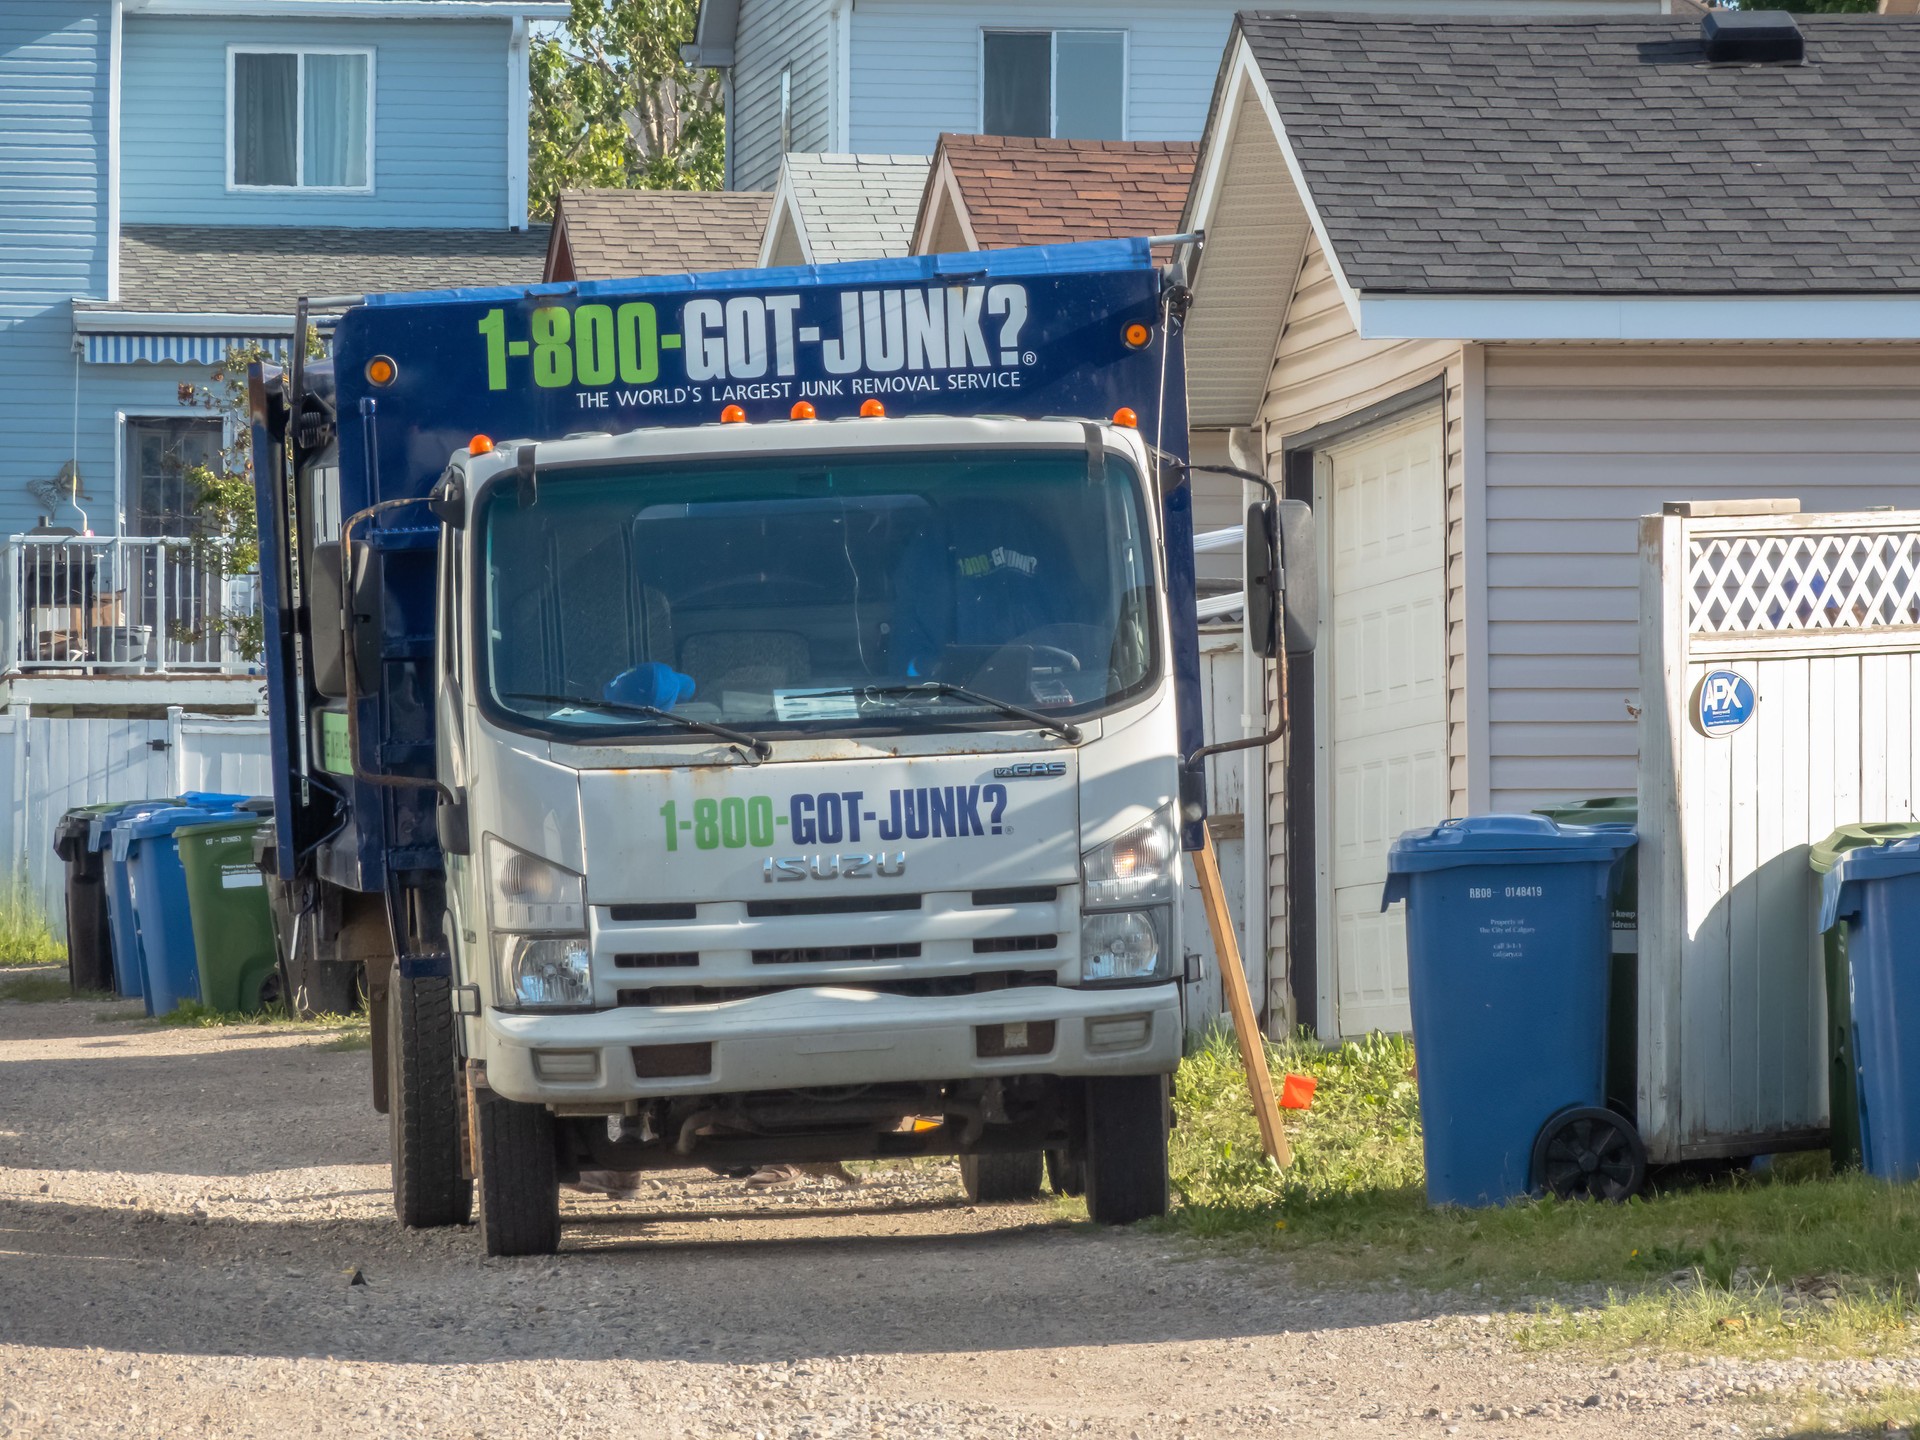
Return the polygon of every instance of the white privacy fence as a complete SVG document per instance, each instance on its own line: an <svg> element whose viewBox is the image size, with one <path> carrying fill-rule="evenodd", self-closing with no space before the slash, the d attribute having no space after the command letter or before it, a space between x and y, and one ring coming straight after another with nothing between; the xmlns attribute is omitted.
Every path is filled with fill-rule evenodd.
<svg viewBox="0 0 1920 1440"><path fill-rule="evenodd" d="M271 792L266 719L231 719L185 715L176 709L162 719L44 718L17 709L0 716L0 854L13 856L58 933L64 933L63 886L65 869L51 849L55 822L67 809L90 804L140 800L194 790L247 794Z"/></svg>
<svg viewBox="0 0 1920 1440"><path fill-rule="evenodd" d="M1840 514L1666 514L1642 520L1639 1122L1653 1160L1764 1153L1820 1142L1828 1121L1825 998L1807 847L1844 823L1913 820L1920 781L1920 511Z"/></svg>

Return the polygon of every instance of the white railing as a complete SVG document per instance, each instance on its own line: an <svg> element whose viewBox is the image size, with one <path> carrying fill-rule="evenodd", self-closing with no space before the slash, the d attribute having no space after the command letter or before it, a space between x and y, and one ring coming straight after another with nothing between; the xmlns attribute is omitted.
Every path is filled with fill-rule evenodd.
<svg viewBox="0 0 1920 1440"><path fill-rule="evenodd" d="M224 577L217 563L189 539L15 534L4 543L4 592L0 594L0 651L7 673L55 670L107 676L172 671L243 673L250 668L234 639L231 622L257 612L257 576Z"/></svg>

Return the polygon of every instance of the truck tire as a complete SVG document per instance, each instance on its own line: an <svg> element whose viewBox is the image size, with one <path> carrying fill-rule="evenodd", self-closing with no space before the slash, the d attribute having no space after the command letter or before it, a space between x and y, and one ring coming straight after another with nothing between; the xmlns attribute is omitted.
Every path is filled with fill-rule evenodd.
<svg viewBox="0 0 1920 1440"><path fill-rule="evenodd" d="M560 1227L555 1125L551 1113L543 1106L510 1101L484 1089L475 1096L474 1116L482 1240L486 1255L500 1257L553 1254L558 1248Z"/></svg>
<svg viewBox="0 0 1920 1440"><path fill-rule="evenodd" d="M1065 1149L1051 1149L1045 1152L1048 1186L1056 1196L1077 1197L1085 1194L1085 1162L1082 1153Z"/></svg>
<svg viewBox="0 0 1920 1440"><path fill-rule="evenodd" d="M958 1161L967 1198L974 1203L1003 1203L1034 1200L1041 1194L1043 1182L1043 1154L1038 1151L1025 1152L994 1152L960 1156Z"/></svg>
<svg viewBox="0 0 1920 1440"><path fill-rule="evenodd" d="M1097 1077L1087 1080L1085 1191L1090 1218L1101 1225L1125 1225L1164 1214L1169 1207L1167 1080L1163 1075Z"/></svg>
<svg viewBox="0 0 1920 1440"><path fill-rule="evenodd" d="M290 993L284 997L288 1009L296 1018L310 1019L323 1014L351 1015L358 1009L360 1000L359 964L322 958L314 929L314 916L303 917L297 951L287 959L287 980Z"/></svg>
<svg viewBox="0 0 1920 1440"><path fill-rule="evenodd" d="M467 1224L472 1216L472 1186L465 1178L461 1155L461 1084L455 1045L450 979L442 977L408 979L395 973L389 984L386 1003L387 1021L388 1107L394 1204L400 1222L411 1229Z"/></svg>

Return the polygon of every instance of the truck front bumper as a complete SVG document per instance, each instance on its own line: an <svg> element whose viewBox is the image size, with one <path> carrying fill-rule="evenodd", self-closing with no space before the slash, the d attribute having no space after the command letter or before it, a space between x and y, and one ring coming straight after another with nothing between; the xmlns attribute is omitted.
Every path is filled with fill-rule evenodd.
<svg viewBox="0 0 1920 1440"><path fill-rule="evenodd" d="M489 1088L509 1099L559 1106L594 1106L656 1097L916 1081L948 1082L1020 1074L1071 1076L1172 1073L1183 1047L1178 985L1171 983L1138 988L1085 990L1052 986L1015 988L962 997L916 998L849 989L811 988L710 1005L651 1009L635 1007L566 1016L486 1011L481 1039ZM706 1069L699 1074L642 1075L665 1064L698 1065L700 1048L665 1050L658 1047L705 1047ZM1039 1048L1051 1024L1051 1047ZM996 1054L1014 1042L1018 1053ZM579 1078L552 1078L572 1070Z"/></svg>

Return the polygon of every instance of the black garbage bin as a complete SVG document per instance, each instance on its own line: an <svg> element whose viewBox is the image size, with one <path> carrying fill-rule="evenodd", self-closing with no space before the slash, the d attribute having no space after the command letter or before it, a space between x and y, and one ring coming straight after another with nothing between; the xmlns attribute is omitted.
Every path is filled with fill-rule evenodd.
<svg viewBox="0 0 1920 1440"><path fill-rule="evenodd" d="M104 855L88 845L89 828L94 815L115 807L97 805L70 809L61 816L55 827L54 850L65 866L65 910L70 987L77 993L115 990L104 871Z"/></svg>

